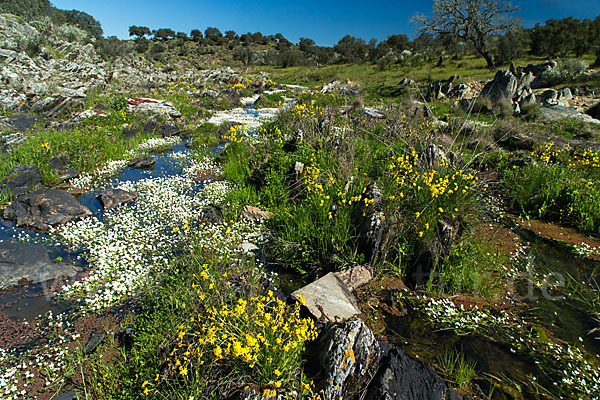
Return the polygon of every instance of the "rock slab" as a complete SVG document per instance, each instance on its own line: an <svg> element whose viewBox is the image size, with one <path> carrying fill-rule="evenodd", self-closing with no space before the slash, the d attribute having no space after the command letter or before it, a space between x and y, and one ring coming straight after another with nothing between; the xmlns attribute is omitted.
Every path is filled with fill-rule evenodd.
<svg viewBox="0 0 600 400"><path fill-rule="evenodd" d="M8 241L6 242L0 242L0 289L4 289L9 287L18 285L23 279L29 282L37 283L60 278L66 276L70 277L75 275L75 270L72 265L67 265L54 263L49 260L48 252L43 245L19 242Z"/></svg>
<svg viewBox="0 0 600 400"><path fill-rule="evenodd" d="M4 218L10 220L15 220L18 226L32 228L40 230L46 230L51 226L66 223L92 214L88 208L81 205L73 195L63 190L51 189L40 189L30 194L24 195L17 198L4 212Z"/></svg>
<svg viewBox="0 0 600 400"><path fill-rule="evenodd" d="M352 294L341 280L333 273L328 274L304 287L292 293L291 297L301 302L304 300L305 305L313 316L320 322L340 322L351 318L360 313L356 300Z"/></svg>

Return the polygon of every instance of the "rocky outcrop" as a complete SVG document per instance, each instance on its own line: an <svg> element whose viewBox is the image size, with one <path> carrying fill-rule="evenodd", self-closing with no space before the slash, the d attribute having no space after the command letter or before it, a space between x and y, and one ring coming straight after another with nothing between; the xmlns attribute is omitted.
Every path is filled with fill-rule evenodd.
<svg viewBox="0 0 600 400"><path fill-rule="evenodd" d="M377 340L372 332L361 319L354 319L341 324L337 324L327 328L319 337L316 352L323 379L318 384L317 388L322 399L327 400L341 399L348 400L368 399L373 400L457 400L462 398L456 392L448 388L434 371L425 365L408 357L398 348L394 348L385 342Z"/></svg>
<svg viewBox="0 0 600 400"><path fill-rule="evenodd" d="M324 379L318 384L318 388L321 392L321 398L325 400L342 399L348 400L359 399L378 369L380 360L384 357L384 351L372 332L361 319L354 319L343 324L335 325L323 332L319 338L319 359Z"/></svg>
<svg viewBox="0 0 600 400"><path fill-rule="evenodd" d="M6 190L16 197L33 190L37 186L41 184L41 174L37 166L20 165L13 168L4 180L0 184L0 188Z"/></svg>
<svg viewBox="0 0 600 400"><path fill-rule="evenodd" d="M431 400L462 399L455 391L448 389L439 376L430 368L421 363L414 360L405 355L400 348L394 348L382 359L377 373L370 385L364 398L370 400Z"/></svg>
<svg viewBox="0 0 600 400"><path fill-rule="evenodd" d="M460 79L460 77L456 75L452 75L451 77L446 80L440 80L433 82L429 84L429 96L433 99L438 99L443 98L447 96L452 92L453 88L453 83Z"/></svg>
<svg viewBox="0 0 600 400"><path fill-rule="evenodd" d="M157 115L166 116L173 118L177 118L181 117L181 113L173 106L173 104L167 101L148 98L139 98L135 97L133 98L128 98L127 100L129 111L133 112L137 112L148 113L153 115Z"/></svg>
<svg viewBox="0 0 600 400"><path fill-rule="evenodd" d="M15 220L18 226L32 228L40 230L46 230L51 226L66 223L92 214L90 210L78 203L75 197L66 191L54 189L40 189L30 194L19 196L4 212L4 218L10 220Z"/></svg>
<svg viewBox="0 0 600 400"><path fill-rule="evenodd" d="M546 61L541 63L535 64L530 64L523 68L523 72L527 73L531 73L534 78L529 86L533 89L544 88L550 86L550 81L549 77L552 72L558 65L557 61Z"/></svg>
<svg viewBox="0 0 600 400"><path fill-rule="evenodd" d="M7 241L5 242L0 242L0 290L12 286L18 285L24 280L31 283L38 283L50 280L74 276L76 272L72 265L58 264L50 261L47 250L43 245L30 243Z"/></svg>

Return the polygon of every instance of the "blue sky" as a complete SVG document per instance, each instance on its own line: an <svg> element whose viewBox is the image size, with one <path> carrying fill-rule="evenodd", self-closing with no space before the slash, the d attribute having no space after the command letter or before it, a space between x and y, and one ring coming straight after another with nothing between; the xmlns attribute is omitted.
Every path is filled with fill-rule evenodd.
<svg viewBox="0 0 600 400"><path fill-rule="evenodd" d="M299 2L295 1L270 1L170 0L50 0L57 7L63 9L76 9L87 12L101 22L106 36L115 35L123 39L128 38L128 26L139 25L155 29L163 27L188 33L195 28L202 30L210 26L218 27L222 32L232 29L239 34L259 31L266 35L280 33L295 44L300 37L309 37L320 45L334 45L341 37L348 34L368 40L372 38L383 40L392 34L403 33L412 38L416 26L409 21L410 17L418 12L429 15L433 0L417 1L367 1L347 0L321 1L311 0ZM600 14L600 0L521 0L512 2L522 8L518 13L527 28L554 17L558 19L570 16L581 19L586 18L593 19Z"/></svg>

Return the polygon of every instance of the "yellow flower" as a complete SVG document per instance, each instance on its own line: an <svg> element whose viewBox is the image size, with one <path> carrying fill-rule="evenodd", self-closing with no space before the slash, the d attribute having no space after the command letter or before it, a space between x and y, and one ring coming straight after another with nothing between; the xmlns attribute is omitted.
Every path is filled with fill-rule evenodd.
<svg viewBox="0 0 600 400"><path fill-rule="evenodd" d="M281 372L277 369L275 369L274 372L275 375L279 377L280 375L281 377Z"/></svg>
<svg viewBox="0 0 600 400"><path fill-rule="evenodd" d="M213 351L214 355L219 359L223 357L222 354L222 348L220 346L216 346Z"/></svg>
<svg viewBox="0 0 600 400"><path fill-rule="evenodd" d="M172 231L175 233L176 233L180 230L179 227L173 227Z"/></svg>
<svg viewBox="0 0 600 400"><path fill-rule="evenodd" d="M187 367L184 368L183 367L180 371L180 373L182 376L186 376L188 372Z"/></svg>

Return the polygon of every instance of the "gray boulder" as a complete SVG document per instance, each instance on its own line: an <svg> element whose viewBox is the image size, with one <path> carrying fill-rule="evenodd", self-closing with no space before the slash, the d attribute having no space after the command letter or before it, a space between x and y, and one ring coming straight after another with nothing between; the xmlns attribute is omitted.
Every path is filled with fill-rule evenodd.
<svg viewBox="0 0 600 400"><path fill-rule="evenodd" d="M19 196L4 212L4 218L10 220L15 220L18 226L32 228L40 230L46 230L51 226L66 223L92 214L90 210L78 203L75 197L66 191L54 189L40 189L30 194Z"/></svg>
<svg viewBox="0 0 600 400"><path fill-rule="evenodd" d="M17 285L24 280L33 283L38 283L50 280L73 276L77 273L73 267L74 266L54 263L49 260L48 252L43 245L29 243L8 241L6 242L0 242L0 290Z"/></svg>
<svg viewBox="0 0 600 400"><path fill-rule="evenodd" d="M19 196L34 189L37 186L41 184L41 174L37 166L20 165L13 168L4 180L0 183L0 187L9 191L14 197Z"/></svg>
<svg viewBox="0 0 600 400"><path fill-rule="evenodd" d="M488 82L481 91L481 97L488 98L494 102L498 102L502 100L512 100L516 93L519 83L516 77L508 70L499 70L496 74L492 81Z"/></svg>
<svg viewBox="0 0 600 400"><path fill-rule="evenodd" d="M590 123L595 124L600 124L600 120L594 118L587 114L579 113L575 108L559 105L549 107L545 106L540 108L540 116L543 120L547 121L566 120L572 120Z"/></svg>
<svg viewBox="0 0 600 400"><path fill-rule="evenodd" d="M531 82L530 87L534 89L543 88L550 86L550 76L552 72L558 65L556 61L547 61L537 64L530 64L524 68L523 67L523 72L530 73L536 78Z"/></svg>

